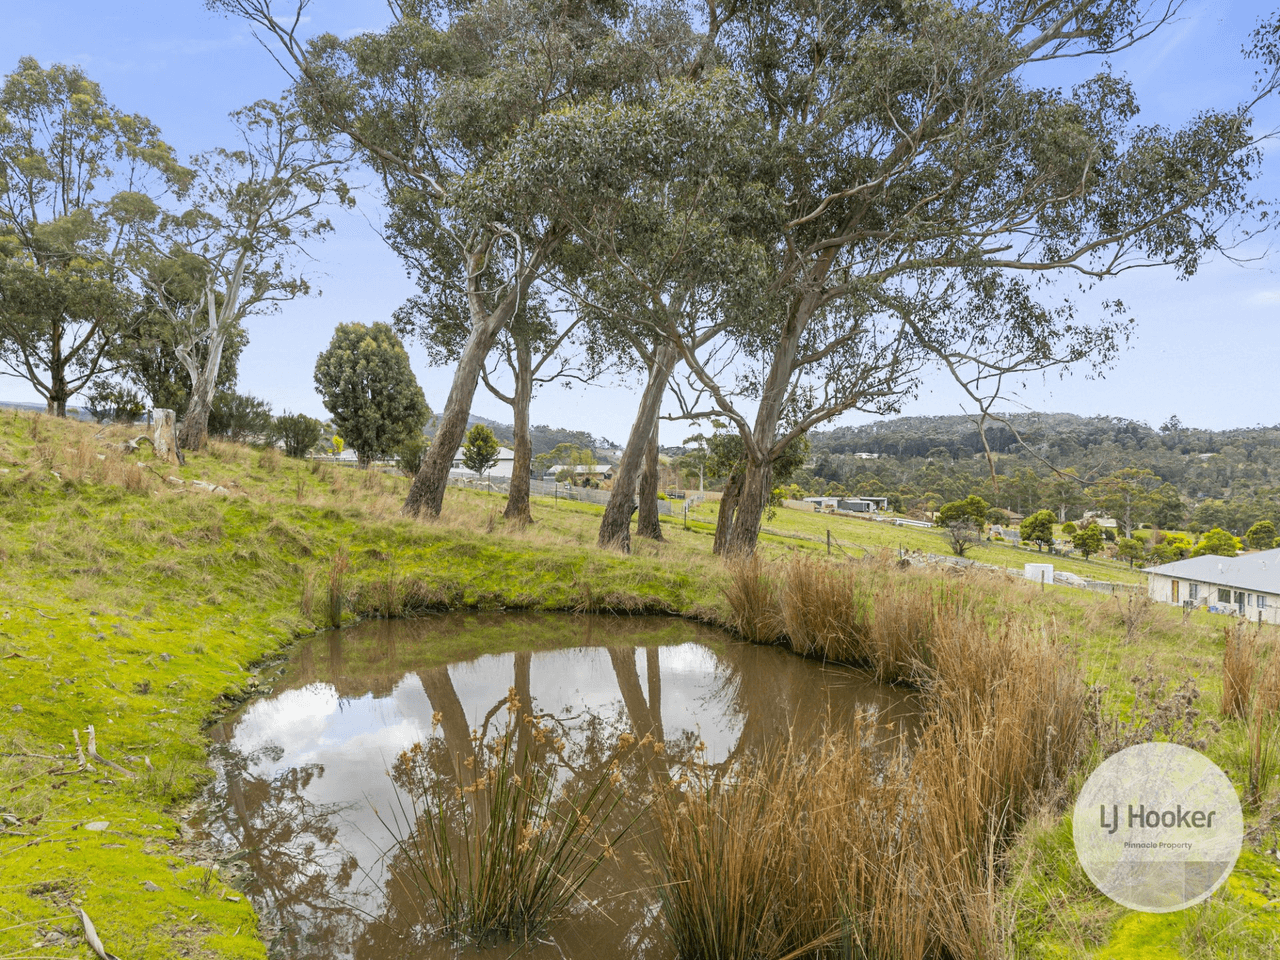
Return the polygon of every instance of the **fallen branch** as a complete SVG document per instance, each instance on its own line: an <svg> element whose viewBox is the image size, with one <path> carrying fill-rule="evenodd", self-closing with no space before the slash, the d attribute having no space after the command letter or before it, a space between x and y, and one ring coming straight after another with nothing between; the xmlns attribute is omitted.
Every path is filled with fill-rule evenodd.
<svg viewBox="0 0 1280 960"><path fill-rule="evenodd" d="M106 766L116 770L125 775L131 778L136 778L136 774L124 767L102 756L96 749L96 733L93 725L88 725L87 729L88 739L88 753L91 758Z"/></svg>
<svg viewBox="0 0 1280 960"><path fill-rule="evenodd" d="M83 909L77 908L76 913L82 924L85 940L98 957L102 960L120 960L115 955L107 953L100 939L92 922Z"/></svg>
<svg viewBox="0 0 1280 960"><path fill-rule="evenodd" d="M78 761L78 769L81 771L86 770L94 770L87 762L82 748L78 729L73 729L73 735Z"/></svg>

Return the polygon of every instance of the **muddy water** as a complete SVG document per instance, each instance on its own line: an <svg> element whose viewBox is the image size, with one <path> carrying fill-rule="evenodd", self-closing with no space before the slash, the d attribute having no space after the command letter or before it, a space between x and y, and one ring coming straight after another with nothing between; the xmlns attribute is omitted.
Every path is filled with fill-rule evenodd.
<svg viewBox="0 0 1280 960"><path fill-rule="evenodd" d="M510 687L567 740L565 754L580 775L589 777L621 733L651 734L666 744L661 775L678 775L694 761L725 767L737 757L792 737L816 739L825 725L847 727L857 712L875 709L888 729L899 732L912 723L912 706L902 692L873 683L856 671L803 661L779 650L729 643L718 631L669 619L461 614L408 622L372 622L302 643L280 675L268 679L274 690L213 729L217 777L202 824L207 840L247 869L248 886L278 955L292 957L412 958L475 955L475 947L456 947L429 936L403 881L405 864L391 853L397 793L388 772L400 752L422 740L450 771L469 753L473 729L488 738L501 732ZM542 943L518 954L572 960L670 956L642 861L646 820L642 819L616 864L606 864L593 878L575 915L554 925ZM640 810L654 771L632 763L626 770L629 809ZM475 657L474 649L495 649L495 637L513 652ZM507 958L515 948L507 944L481 952Z"/></svg>

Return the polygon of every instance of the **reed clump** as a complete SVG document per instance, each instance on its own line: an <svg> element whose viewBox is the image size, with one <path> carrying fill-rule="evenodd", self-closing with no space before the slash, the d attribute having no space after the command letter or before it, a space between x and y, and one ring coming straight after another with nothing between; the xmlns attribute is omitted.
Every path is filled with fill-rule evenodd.
<svg viewBox="0 0 1280 960"><path fill-rule="evenodd" d="M729 625L750 642L765 644L775 643L785 635L778 598L778 587L773 572L767 569L756 553L749 558L730 565L729 579L724 592L730 607Z"/></svg>
<svg viewBox="0 0 1280 960"><path fill-rule="evenodd" d="M881 560L836 564L814 557L796 557L779 573L767 571L760 560L754 557L732 568L725 594L732 612L730 623L746 640L758 643L783 642L801 656L862 666L874 671L881 682L914 682L921 665L929 664L931 644L939 624L955 618L960 607L958 586L925 574L901 570Z"/></svg>
<svg viewBox="0 0 1280 960"><path fill-rule="evenodd" d="M331 558L328 579L328 594L327 617L330 627L341 627L346 575L351 568L349 555L345 547L340 547Z"/></svg>
<svg viewBox="0 0 1280 960"><path fill-rule="evenodd" d="M910 960L986 958L1001 952L996 906L1004 865L1018 828L1036 809L1065 797L1064 783L1080 759L1092 729L1088 698L1077 668L1064 649L1031 623L993 624L947 584L880 566L849 573L809 562L786 570L778 598L790 642L813 655L883 664L882 673L908 679L921 689L922 727L914 739L887 751L873 746L885 738L874 716L863 716L848 733L830 734L816 747L787 746L774 753L743 758L729 771L698 776L660 799L659 890L667 926L681 960L794 956L889 956ZM852 613L800 611L801 600L831 605L860 596L849 584L859 580L867 602Z"/></svg>
<svg viewBox="0 0 1280 960"><path fill-rule="evenodd" d="M396 838L393 870L414 904L430 909L419 918L434 931L479 945L507 939L523 943L539 936L551 921L566 913L583 885L603 860L615 857L615 847L635 822L635 817L613 817L623 799L621 766L638 745L634 736L622 734L602 762L585 775L578 770L573 787L564 786L572 774L562 760L554 733L536 717L521 713L522 703L513 687L506 700L506 728L486 744L474 733L466 758L442 759L441 750L421 742L400 754L391 773L402 801L391 829Z"/></svg>
<svg viewBox="0 0 1280 960"><path fill-rule="evenodd" d="M1223 693L1222 710L1224 717L1242 719L1247 715L1250 698L1258 667L1258 653L1254 637L1242 624L1236 623L1224 627L1223 682Z"/></svg>

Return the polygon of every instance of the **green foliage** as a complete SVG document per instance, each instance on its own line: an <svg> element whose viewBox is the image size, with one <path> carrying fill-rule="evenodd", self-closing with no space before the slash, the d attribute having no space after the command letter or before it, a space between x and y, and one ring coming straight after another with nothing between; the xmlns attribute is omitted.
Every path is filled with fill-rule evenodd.
<svg viewBox="0 0 1280 960"><path fill-rule="evenodd" d="M1267 550L1273 548L1277 539L1276 526L1269 520L1262 520L1250 527L1246 534L1246 539L1250 547L1255 550Z"/></svg>
<svg viewBox="0 0 1280 960"><path fill-rule="evenodd" d="M1045 546L1052 546L1054 539L1053 533L1054 515L1049 510L1041 510L1026 517L1019 526L1019 534L1022 541L1037 544L1041 549Z"/></svg>
<svg viewBox="0 0 1280 960"><path fill-rule="evenodd" d="M419 433L430 417L430 411L400 340L387 323L362 324L348 323L337 326L329 347L317 357L314 376L315 383L336 428L355 451L362 466L366 466L372 459L387 456L407 439Z"/></svg>
<svg viewBox="0 0 1280 960"><path fill-rule="evenodd" d="M1231 557L1236 556L1242 548L1242 544L1240 540L1225 530L1215 527L1204 534L1192 551L1191 556L1216 555Z"/></svg>
<svg viewBox="0 0 1280 960"><path fill-rule="evenodd" d="M1160 563L1168 563L1191 557L1194 544L1190 536L1180 533L1163 533L1160 537L1158 543L1153 543L1150 549L1151 556Z"/></svg>
<svg viewBox="0 0 1280 960"><path fill-rule="evenodd" d="M468 432L462 447L462 465L477 474L483 474L498 462L499 445L491 429L483 424L475 424Z"/></svg>
<svg viewBox="0 0 1280 960"><path fill-rule="evenodd" d="M1065 536L1072 536L1077 532L1078 528L1075 523L1071 521L1068 521L1062 524L1061 531Z"/></svg>
<svg viewBox="0 0 1280 960"><path fill-rule="evenodd" d="M158 212L157 199L186 183L191 173L179 165L156 127L142 116L125 114L107 102L99 87L78 68L58 64L44 70L34 58L24 56L0 88L0 368L28 382L58 416L65 416L67 398L92 383L113 340L127 328L135 311L132 293L118 284L122 251L132 249L132 241L146 233Z"/></svg>
<svg viewBox="0 0 1280 960"><path fill-rule="evenodd" d="M398 468L407 476L412 477L416 476L420 468L423 457L429 445L429 441L421 433L405 438L396 448L395 455Z"/></svg>
<svg viewBox="0 0 1280 960"><path fill-rule="evenodd" d="M232 391L221 391L215 394L208 421L209 433L237 442L263 442L271 436L274 424L270 405L267 401L248 395L242 395Z"/></svg>
<svg viewBox="0 0 1280 960"><path fill-rule="evenodd" d="M86 410L100 423L118 422L131 423L141 418L146 412L147 406L137 392L119 384L100 381L87 396Z"/></svg>
<svg viewBox="0 0 1280 960"><path fill-rule="evenodd" d="M988 503L982 498L976 495L971 495L960 501L954 501L943 505L938 512L935 522L938 526L949 527L953 523L970 521L980 534L984 528L989 508Z"/></svg>
<svg viewBox="0 0 1280 960"><path fill-rule="evenodd" d="M291 414L287 411L274 419L271 433L272 440L282 440L286 456L297 458L305 457L320 441L323 426L319 420L302 414Z"/></svg>
<svg viewBox="0 0 1280 960"><path fill-rule="evenodd" d="M1137 562L1144 560L1146 556L1146 549L1143 542L1135 538L1123 537L1117 540L1117 548L1116 555L1118 559L1126 560L1131 567Z"/></svg>
<svg viewBox="0 0 1280 960"><path fill-rule="evenodd" d="M1096 524L1091 524L1076 531L1071 538L1073 546L1083 555L1086 560L1091 556L1101 551L1104 541L1101 527Z"/></svg>

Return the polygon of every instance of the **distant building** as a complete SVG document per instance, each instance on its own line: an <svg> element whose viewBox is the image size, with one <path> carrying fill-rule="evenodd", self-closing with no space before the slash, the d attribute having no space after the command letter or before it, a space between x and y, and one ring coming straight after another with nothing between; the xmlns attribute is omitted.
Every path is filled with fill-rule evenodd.
<svg viewBox="0 0 1280 960"><path fill-rule="evenodd" d="M837 512L850 513L871 513L888 511L888 499L881 497L806 497L803 501L813 504L815 512L833 513Z"/></svg>
<svg viewBox="0 0 1280 960"><path fill-rule="evenodd" d="M505 447L499 447L497 463L489 470L481 476L506 479L512 478L514 470L515 455L513 450ZM463 466L463 450L461 446L456 453L451 468L451 474L467 477L475 477L479 475Z"/></svg>
<svg viewBox="0 0 1280 960"><path fill-rule="evenodd" d="M1226 613L1270 623L1280 623L1280 548L1228 557L1207 555L1177 561L1148 569L1150 599L1157 602L1180 606L1204 606L1212 611Z"/></svg>
<svg viewBox="0 0 1280 960"><path fill-rule="evenodd" d="M614 467L609 464L582 465L558 464L549 468L544 475L544 479L554 480L566 471L570 471L574 484L581 484L585 479L606 480L612 479Z"/></svg>

